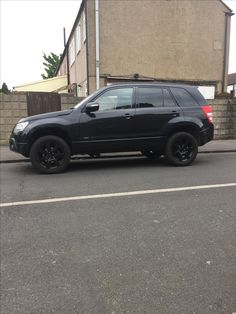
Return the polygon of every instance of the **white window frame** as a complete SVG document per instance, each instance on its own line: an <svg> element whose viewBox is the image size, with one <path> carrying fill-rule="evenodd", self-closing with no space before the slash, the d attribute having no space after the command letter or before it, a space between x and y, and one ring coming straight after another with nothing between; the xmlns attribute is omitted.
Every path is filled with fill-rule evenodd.
<svg viewBox="0 0 236 314"><path fill-rule="evenodd" d="M80 23L79 23L76 29L76 53L78 54L80 52L81 48L81 27Z"/></svg>
<svg viewBox="0 0 236 314"><path fill-rule="evenodd" d="M69 45L69 63L71 67L73 63L74 63L75 59L75 41L73 36L72 38Z"/></svg>

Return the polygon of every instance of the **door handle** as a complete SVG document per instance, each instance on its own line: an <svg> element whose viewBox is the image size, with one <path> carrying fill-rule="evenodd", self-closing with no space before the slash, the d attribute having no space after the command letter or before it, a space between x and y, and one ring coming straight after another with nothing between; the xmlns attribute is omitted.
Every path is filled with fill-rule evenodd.
<svg viewBox="0 0 236 314"><path fill-rule="evenodd" d="M134 116L129 113L126 113L125 116L126 119L128 120L132 118Z"/></svg>
<svg viewBox="0 0 236 314"><path fill-rule="evenodd" d="M178 116L178 112L176 110L172 110L172 116Z"/></svg>

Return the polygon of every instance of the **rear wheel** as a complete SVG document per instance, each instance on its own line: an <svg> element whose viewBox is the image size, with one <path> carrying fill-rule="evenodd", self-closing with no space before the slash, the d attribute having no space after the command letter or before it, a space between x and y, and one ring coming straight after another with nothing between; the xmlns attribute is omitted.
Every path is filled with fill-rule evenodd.
<svg viewBox="0 0 236 314"><path fill-rule="evenodd" d="M180 132L173 134L169 139L166 146L165 155L167 159L172 165L179 166L187 166L191 164L195 159L197 155L198 151L198 145L196 140L194 136L188 133L184 132Z"/></svg>
<svg viewBox="0 0 236 314"><path fill-rule="evenodd" d="M37 170L42 173L49 174L57 173L61 172L66 169L70 161L70 149L68 145L62 138L55 136L43 136L35 141L32 146L30 152L30 157L33 167Z"/></svg>
<svg viewBox="0 0 236 314"><path fill-rule="evenodd" d="M148 151L142 151L141 153L145 156L150 159L158 159L162 154L161 152L157 151L150 150Z"/></svg>

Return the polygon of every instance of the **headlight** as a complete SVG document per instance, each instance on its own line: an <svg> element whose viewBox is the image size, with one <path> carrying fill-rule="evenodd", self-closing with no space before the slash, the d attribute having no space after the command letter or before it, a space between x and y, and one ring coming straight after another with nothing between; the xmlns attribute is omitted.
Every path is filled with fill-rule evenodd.
<svg viewBox="0 0 236 314"><path fill-rule="evenodd" d="M20 122L19 124L18 122L14 129L14 134L18 134L18 133L23 131L27 126L29 123L30 122Z"/></svg>

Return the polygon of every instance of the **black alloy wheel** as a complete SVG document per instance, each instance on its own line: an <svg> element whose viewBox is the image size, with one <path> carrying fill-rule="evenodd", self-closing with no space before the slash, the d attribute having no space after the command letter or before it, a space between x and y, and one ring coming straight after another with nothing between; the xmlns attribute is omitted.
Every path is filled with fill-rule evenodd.
<svg viewBox="0 0 236 314"><path fill-rule="evenodd" d="M187 166L191 164L195 159L197 155L198 151L198 145L196 140L194 136L189 133L185 132L180 132L173 134L168 141L166 148L165 155L167 159L172 165L179 166Z"/></svg>
<svg viewBox="0 0 236 314"><path fill-rule="evenodd" d="M70 149L68 145L62 138L55 136L43 136L34 142L31 148L30 155L31 162L35 169L42 173L49 174L57 173L61 172L66 169L70 161Z"/></svg>

